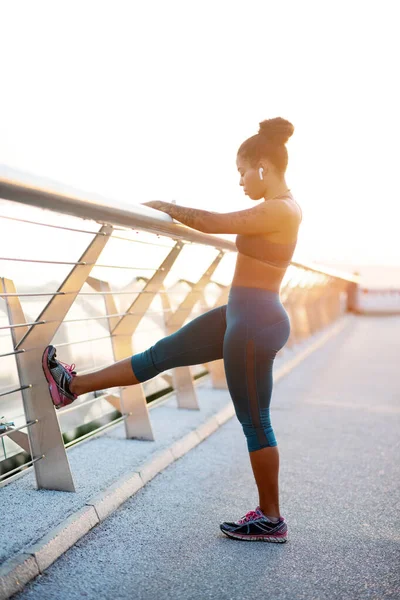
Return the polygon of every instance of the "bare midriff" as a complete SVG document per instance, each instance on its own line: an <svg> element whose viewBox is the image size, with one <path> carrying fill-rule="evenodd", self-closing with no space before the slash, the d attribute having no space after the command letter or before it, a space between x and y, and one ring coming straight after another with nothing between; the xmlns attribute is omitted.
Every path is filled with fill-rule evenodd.
<svg viewBox="0 0 400 600"><path fill-rule="evenodd" d="M242 254L238 252L235 270L232 282L232 286L241 286L261 288L279 292L282 280L288 267L276 267Z"/></svg>

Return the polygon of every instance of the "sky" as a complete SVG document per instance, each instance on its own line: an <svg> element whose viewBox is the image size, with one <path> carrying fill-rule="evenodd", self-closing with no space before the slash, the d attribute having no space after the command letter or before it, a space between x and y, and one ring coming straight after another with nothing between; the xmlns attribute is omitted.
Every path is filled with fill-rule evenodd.
<svg viewBox="0 0 400 600"><path fill-rule="evenodd" d="M150 199L176 200L178 204L223 212L245 209L255 204L243 195L235 162L237 149L246 138L256 133L261 120L280 116L294 123L295 133L288 143L289 163L286 180L304 213L294 259L307 261L400 266L400 246L397 242L400 212L397 180L400 94L397 83L400 48L396 1L375 2L354 0L316 1L181 1L65 0L4 2L0 3L2 72L0 102L0 163L136 205Z"/></svg>

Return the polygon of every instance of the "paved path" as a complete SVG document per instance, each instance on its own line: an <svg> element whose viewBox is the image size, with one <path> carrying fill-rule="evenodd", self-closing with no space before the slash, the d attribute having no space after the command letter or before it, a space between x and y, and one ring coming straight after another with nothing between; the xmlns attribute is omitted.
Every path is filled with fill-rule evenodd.
<svg viewBox="0 0 400 600"><path fill-rule="evenodd" d="M257 496L244 439L237 421L233 418L217 432L158 476L29 585L15 599L70 600L80 599L201 600L209 598L220 600L347 599L400 598L400 521L400 467L400 368L399 363L400 317L360 317L353 324L275 385L272 416L281 456L281 511L288 521L290 541L281 545L235 541L225 537L217 527L221 520L237 518L256 505Z"/></svg>

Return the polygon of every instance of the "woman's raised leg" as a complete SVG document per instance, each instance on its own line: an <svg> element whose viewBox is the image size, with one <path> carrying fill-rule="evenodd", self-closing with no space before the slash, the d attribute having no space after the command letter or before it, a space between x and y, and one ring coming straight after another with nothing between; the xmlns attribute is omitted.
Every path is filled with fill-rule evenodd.
<svg viewBox="0 0 400 600"><path fill-rule="evenodd" d="M143 382L168 369L180 366L193 365L214 361L223 357L223 343L226 327L226 304L198 316L175 332L163 338L146 350L93 373L78 376L72 367L56 359L56 350L53 346L49 346L45 349L42 362L43 368L54 404L58 407L71 403L78 396L85 393L115 387L132 385Z"/></svg>
<svg viewBox="0 0 400 600"><path fill-rule="evenodd" d="M110 366L93 373L73 377L69 386L72 393L78 396L91 391L95 391L115 387L119 387L133 385L139 383L133 372L131 362L131 357L117 362Z"/></svg>
<svg viewBox="0 0 400 600"><path fill-rule="evenodd" d="M132 369L137 379L141 382L145 381L164 371L175 367L201 364L223 358L223 346L226 327L226 304L198 316L175 332L161 339L148 349L131 357Z"/></svg>

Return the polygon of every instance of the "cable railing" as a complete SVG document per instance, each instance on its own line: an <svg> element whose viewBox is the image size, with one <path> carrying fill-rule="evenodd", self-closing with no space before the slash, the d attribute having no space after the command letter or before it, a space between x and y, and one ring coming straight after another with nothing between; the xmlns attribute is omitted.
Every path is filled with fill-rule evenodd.
<svg viewBox="0 0 400 600"><path fill-rule="evenodd" d="M57 347L57 357L64 362L79 364L79 374L94 371L145 349L165 335L169 335L200 314L227 303L237 249L230 239L202 233L175 222L170 216L139 205L129 205L74 190L0 166L0 486L33 467L38 488L75 491L66 449L92 435L124 422L126 438L154 440L150 408L174 394L178 409L199 409L196 388L206 375L214 387L227 388L223 360L166 371L143 384L94 392L80 396L71 406L55 411L40 364L44 348L51 343ZM292 262L282 282L280 295L291 321L291 334L283 353L340 318L347 311L357 311L359 277L311 264Z"/></svg>

